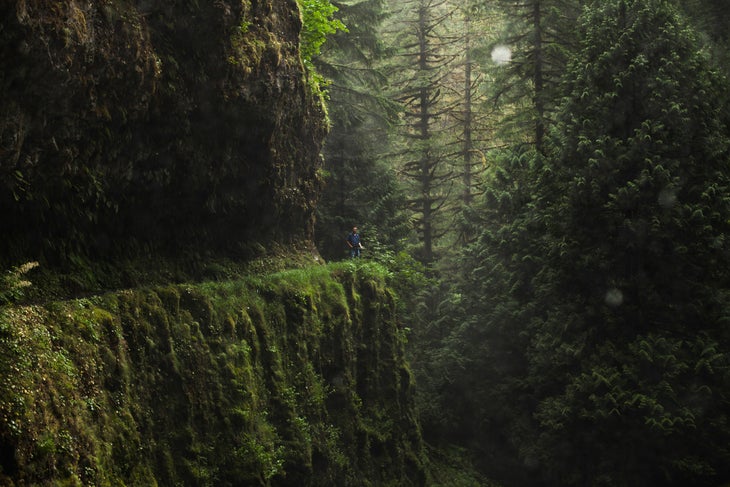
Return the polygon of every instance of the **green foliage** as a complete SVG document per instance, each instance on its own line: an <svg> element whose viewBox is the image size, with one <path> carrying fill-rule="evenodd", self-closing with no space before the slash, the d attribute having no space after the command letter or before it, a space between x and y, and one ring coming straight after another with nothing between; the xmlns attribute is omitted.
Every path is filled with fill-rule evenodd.
<svg viewBox="0 0 730 487"><path fill-rule="evenodd" d="M730 56L730 38L725 27L730 20L730 13L722 0L686 0L681 2L677 2L678 6L690 20L696 28L700 36L704 37L710 41L707 47L711 53L711 58L718 70L723 70L726 75L730 74L728 70L728 60Z"/></svg>
<svg viewBox="0 0 730 487"><path fill-rule="evenodd" d="M186 485L423 485L421 439L413 415L412 389L405 362L393 295L387 290L385 268L374 264L354 265L348 263L330 268L323 266L223 282L129 290L91 298L28 306L0 307L0 446L4 453L0 467L0 482L4 485Z"/></svg>
<svg viewBox="0 0 730 487"><path fill-rule="evenodd" d="M450 447L443 450L430 449L429 454L429 463L428 468L429 478L428 487L500 487L499 485L485 478L475 470L473 465L468 461L469 457L469 452L464 449Z"/></svg>
<svg viewBox="0 0 730 487"><path fill-rule="evenodd" d="M17 301L24 296L24 289L31 286L31 282L23 278L29 271L38 266L38 262L30 262L13 268L0 277L0 305L11 303Z"/></svg>
<svg viewBox="0 0 730 487"><path fill-rule="evenodd" d="M301 37L302 42L301 49L302 60L306 63L310 63L314 57L320 54L320 49L326 40L328 36L334 34L339 30L347 32L347 27L338 19L332 17L339 9L335 6L331 4L329 0L298 0L299 2L302 14L303 26Z"/></svg>
<svg viewBox="0 0 730 487"><path fill-rule="evenodd" d="M323 199L318 209L317 236L318 247L325 258L335 260L350 257L345 239L351 228L355 225L359 227L365 249L362 253L362 257L382 262L390 260L399 252L412 250L415 240L412 235L412 224L403 209L405 197L393 171L377 160L362 141L356 143L335 128L326 149L328 167L332 165L335 172L329 179L323 195ZM358 133L358 129L345 131L352 137L356 137Z"/></svg>
<svg viewBox="0 0 730 487"><path fill-rule="evenodd" d="M411 223L404 209L405 195L389 160L383 153L387 147L388 132L397 115L397 107L382 94L388 79L381 70L377 68L379 59L386 54L378 30L384 16L382 0L370 0L361 2L341 4L339 13L351 30L332 37L315 61L318 70L332 80L328 105L331 127L324 149L324 163L328 173L317 213L316 233L318 249L327 260L338 260L348 256L345 237L354 224L360 227L366 249L363 256L369 259L380 259L404 249L403 240L411 234Z"/></svg>
<svg viewBox="0 0 730 487"><path fill-rule="evenodd" d="M482 212L472 215L482 229L477 240L464 254L459 306L464 312L454 333L442 340L443 374L442 388L448 428L461 443L475 445L483 468L506 485L615 486L669 485L720 485L729 481L728 373L730 335L724 325L728 311L728 253L725 246L730 210L730 181L725 95L728 87L714 74L694 36L667 1L655 0L615 1L589 4L580 23L581 48L565 72L565 95L544 151L513 150L500 160L488 187Z"/></svg>
<svg viewBox="0 0 730 487"><path fill-rule="evenodd" d="M338 10L337 6L332 5L329 0L297 0L301 10L303 26L302 25L300 52L302 60L310 77L310 85L316 93L321 93L328 83L324 77L316 71L312 61L320 52L322 46L329 36L341 31L347 32L347 27L338 19L333 16Z"/></svg>
<svg viewBox="0 0 730 487"><path fill-rule="evenodd" d="M577 42L575 25L584 2L573 0L528 0L515 5L508 0L494 1L490 8L504 11L500 15L504 23L502 38L494 42L510 47L512 54L511 63L494 66L489 71L495 78L495 82L489 89L493 92L494 102L505 109L496 128L502 138L515 144L527 140L541 151L545 148L545 138L554 122L556 106L560 99L560 86L568 59L576 47Z"/></svg>
<svg viewBox="0 0 730 487"><path fill-rule="evenodd" d="M392 7L399 12L391 20L390 28L396 31L391 42L400 62L389 66L390 96L402 106L397 135L394 139L391 158L406 189L406 206L418 237L417 257L429 266L436 261L438 242L450 226L450 194L454 177L451 165L453 139L452 134L443 129L443 120L448 120L456 111L457 102L446 95L453 89L447 72L454 69L454 56L449 49L452 42L447 23L442 20L451 17L457 8L447 2L434 2L409 0Z"/></svg>

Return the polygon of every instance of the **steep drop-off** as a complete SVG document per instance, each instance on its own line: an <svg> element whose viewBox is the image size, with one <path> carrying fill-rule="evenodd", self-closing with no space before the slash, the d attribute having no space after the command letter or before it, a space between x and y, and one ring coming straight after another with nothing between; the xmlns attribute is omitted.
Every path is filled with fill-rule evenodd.
<svg viewBox="0 0 730 487"><path fill-rule="evenodd" d="M16 0L0 5L0 140L0 259L3 263L45 259L54 264L75 255L107 256L137 248L173 253L190 247L243 253L255 242L310 241L318 186L319 152L326 128L320 102L309 88L299 55L300 15L295 0L138 1L134 0Z"/></svg>
<svg viewBox="0 0 730 487"><path fill-rule="evenodd" d="M232 282L169 286L116 292L96 297L30 306L0 307L0 485L189 486L394 486L424 485L421 435L414 414L411 376L403 357L403 339L392 296L378 267L343 264L292 271Z"/></svg>

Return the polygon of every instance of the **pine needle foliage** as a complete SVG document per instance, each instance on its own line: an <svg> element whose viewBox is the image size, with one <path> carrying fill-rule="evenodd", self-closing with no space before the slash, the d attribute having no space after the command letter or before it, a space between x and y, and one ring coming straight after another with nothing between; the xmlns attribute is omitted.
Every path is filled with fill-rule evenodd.
<svg viewBox="0 0 730 487"><path fill-rule="evenodd" d="M467 316L450 341L463 349L466 374L451 381L450 400L476 415L478 427L461 440L476 445L486 468L507 485L585 486L720 485L730 480L730 430L728 426L730 338L726 324L730 310L728 237L730 229L730 160L725 112L727 83L713 71L701 44L671 2L660 0L615 0L587 5L580 20L580 48L566 67L563 99L556 109L556 124L543 151L524 150L507 154L496 171L480 216L485 228L464 258L463 304ZM452 398L461 393L467 404Z"/></svg>

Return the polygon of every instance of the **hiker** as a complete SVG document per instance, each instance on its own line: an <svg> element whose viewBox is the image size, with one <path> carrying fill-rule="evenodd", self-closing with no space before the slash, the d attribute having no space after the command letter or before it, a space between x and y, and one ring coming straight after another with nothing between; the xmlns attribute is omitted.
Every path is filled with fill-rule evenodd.
<svg viewBox="0 0 730 487"><path fill-rule="evenodd" d="M360 240L360 236L358 232L358 228L355 226L352 231L347 237L346 241L350 249L350 258L360 257L360 252L363 248Z"/></svg>

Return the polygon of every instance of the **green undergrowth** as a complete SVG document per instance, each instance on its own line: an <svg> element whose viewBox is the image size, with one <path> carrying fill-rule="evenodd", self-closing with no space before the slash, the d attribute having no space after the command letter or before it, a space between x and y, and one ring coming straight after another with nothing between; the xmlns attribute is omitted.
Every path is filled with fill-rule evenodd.
<svg viewBox="0 0 730 487"><path fill-rule="evenodd" d="M404 333L398 321L395 298L387 285L388 274L379 265L345 262L193 284L156 285L40 304L10 304L0 307L0 485L189 486L404 486L425 484L423 448L414 408L412 377L404 358Z"/></svg>
<svg viewBox="0 0 730 487"><path fill-rule="evenodd" d="M4 271L0 278L0 305L9 302L20 304L30 304L55 300L64 300L82 296L102 294L114 290L178 283L206 281L227 281L244 279L248 276L272 273L287 269L302 268L323 263L322 259L315 253L302 252L292 253L289 248L276 244L253 244L235 259L189 248L174 255L159 251L155 248L134 248L123 255L114 256L113 260L91 257L80 254L68 254L63 260L51 263L41 260L37 262L25 262L12 266L6 262L0 263L0 271ZM32 285L16 292L8 292L10 282L14 278L32 281ZM17 270L28 268L21 276Z"/></svg>
<svg viewBox="0 0 730 487"><path fill-rule="evenodd" d="M427 486L432 487L501 487L499 484L485 477L477 471L471 460L469 452L460 447L445 445L434 447L428 445L427 450L427 473L428 479Z"/></svg>

